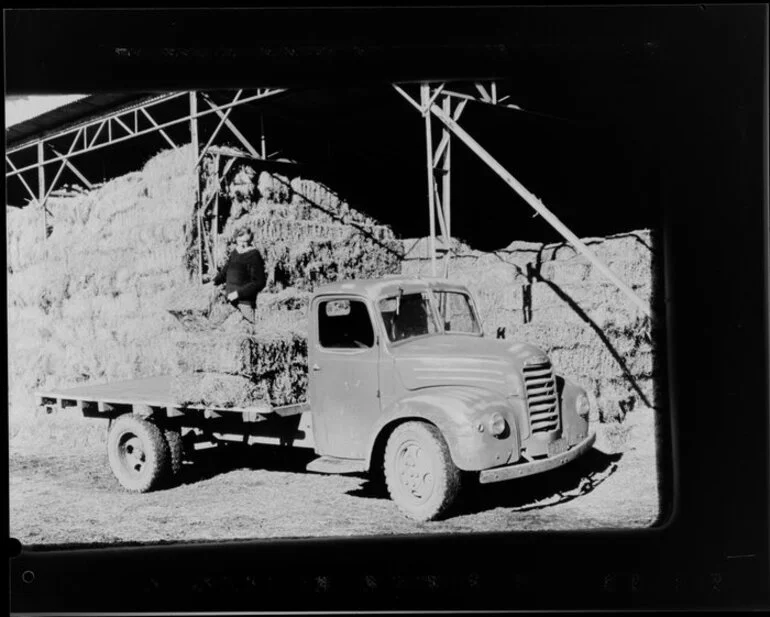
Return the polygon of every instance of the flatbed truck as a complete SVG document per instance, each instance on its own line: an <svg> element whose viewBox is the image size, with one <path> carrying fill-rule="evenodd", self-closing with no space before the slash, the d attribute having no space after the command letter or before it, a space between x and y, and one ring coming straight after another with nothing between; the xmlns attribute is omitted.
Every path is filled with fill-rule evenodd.
<svg viewBox="0 0 770 617"><path fill-rule="evenodd" d="M308 319L308 401L279 407L182 406L174 402L171 375L37 392L37 403L51 411L74 407L85 416L109 420L107 449L110 467L121 485L129 491L145 492L173 485L191 448L229 442L312 449L318 456L308 464L307 471L323 473L383 473L391 498L407 517L426 522L446 515L469 476L483 483L498 482L542 473L573 461L591 448L596 437L589 429L590 403L584 388L555 373L548 356L536 346L484 337L474 298L465 286L448 280L399 277L343 281L318 287L310 302Z"/></svg>

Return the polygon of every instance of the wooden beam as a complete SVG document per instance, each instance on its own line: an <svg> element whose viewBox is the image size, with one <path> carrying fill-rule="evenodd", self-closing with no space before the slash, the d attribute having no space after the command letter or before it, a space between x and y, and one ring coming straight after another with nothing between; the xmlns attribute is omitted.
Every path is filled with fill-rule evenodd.
<svg viewBox="0 0 770 617"><path fill-rule="evenodd" d="M467 104L467 100L461 100L458 105L454 113L453 118L456 121L458 121Z"/></svg>
<svg viewBox="0 0 770 617"><path fill-rule="evenodd" d="M647 315L650 316L650 307L597 257L593 254L583 242L546 207L537 197L530 192L477 142L450 117L441 110L438 106L434 105L431 109L432 113L442 122L464 143L495 172L523 199L539 214L547 221L591 263L622 291L632 303Z"/></svg>
<svg viewBox="0 0 770 617"><path fill-rule="evenodd" d="M423 109L418 103L399 86L396 84L392 84L393 88L418 111L422 113Z"/></svg>
<svg viewBox="0 0 770 617"><path fill-rule="evenodd" d="M432 106L435 101L445 86L442 82L436 89L432 95L429 102L427 107L424 109L424 113L429 113L429 107Z"/></svg>
<svg viewBox="0 0 770 617"><path fill-rule="evenodd" d="M454 98L468 100L488 104L494 104L489 100L459 92L447 90L445 94ZM507 104L503 105L500 100L495 105L499 107L514 109L515 110L530 113L539 113L529 111L519 106L511 104Z"/></svg>
<svg viewBox="0 0 770 617"><path fill-rule="evenodd" d="M491 98L489 94L481 84L480 82L475 82L474 85L481 95L484 102L491 102Z"/></svg>

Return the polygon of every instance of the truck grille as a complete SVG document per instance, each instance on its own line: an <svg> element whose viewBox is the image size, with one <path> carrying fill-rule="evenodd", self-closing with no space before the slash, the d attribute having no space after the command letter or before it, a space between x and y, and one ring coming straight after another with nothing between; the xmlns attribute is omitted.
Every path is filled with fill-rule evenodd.
<svg viewBox="0 0 770 617"><path fill-rule="evenodd" d="M523 371L529 412L531 430L533 434L552 431L558 428L559 422L559 415L555 380L550 362L545 362L522 367Z"/></svg>

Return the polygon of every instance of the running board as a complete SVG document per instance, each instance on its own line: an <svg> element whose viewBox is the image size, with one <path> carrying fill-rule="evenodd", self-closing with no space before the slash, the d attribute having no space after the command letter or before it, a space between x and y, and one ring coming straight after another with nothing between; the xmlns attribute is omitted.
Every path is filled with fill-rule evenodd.
<svg viewBox="0 0 770 617"><path fill-rule="evenodd" d="M358 473L366 471L366 464L364 460L356 459L345 459L329 456L322 456L313 460L306 466L306 470L310 472L333 474L337 474Z"/></svg>

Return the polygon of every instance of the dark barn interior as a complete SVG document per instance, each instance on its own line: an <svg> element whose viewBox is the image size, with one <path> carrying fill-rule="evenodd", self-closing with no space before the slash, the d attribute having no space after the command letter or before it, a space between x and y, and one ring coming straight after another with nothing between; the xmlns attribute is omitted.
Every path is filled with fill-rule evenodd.
<svg viewBox="0 0 770 617"><path fill-rule="evenodd" d="M694 4L683 6L475 8L134 11L12 11L6 14L6 95L92 93L125 101L152 92L203 90L224 101L238 88L287 87L290 93L269 103L235 108L231 117L246 135L256 131L263 112L269 150L307 166L358 208L392 226L401 238L429 235L423 118L389 86L427 81L496 79L522 112L469 103L460 123L579 237L603 236L643 228L658 230L664 275L659 284L673 432L659 436L662 465L670 469L676 505L668 524L647 534L483 536L476 542L425 538L416 550L410 540L325 545L259 544L259 551L227 545L147 560L147 553L124 554L121 570L95 568L92 554L66 561L72 584L40 576L37 588L12 578L18 608L41 610L51 603L99 612L105 597L126 599L122 611L153 599L156 609L253 607L257 595L262 607L317 608L324 594L296 592L297 563L312 575L340 572L342 594L329 594L328 609L357 608L363 594L347 593L345 585L376 552L381 565L420 574L454 568L460 548L465 553L451 609L472 604L501 608L657 608L701 606L767 606L768 425L767 6ZM453 149L452 232L476 249L498 249L517 239L556 243L563 238L459 142ZM80 157L83 172L98 181L135 170L167 144L155 136ZM465 573L492 554L513 555L526 582L516 589L509 569L481 575L488 585L471 588ZM180 599L183 565L198 565L226 582ZM231 593L240 572L257 573L258 593ZM27 196L19 183L7 182L7 204L23 205ZM374 593L380 607L406 608L402 597ZM150 591L133 599L124 594L126 580ZM15 571L31 570L35 561L23 555ZM217 120L201 122L204 140ZM25 138L6 131L8 147ZM189 141L186 125L173 139Z"/></svg>

